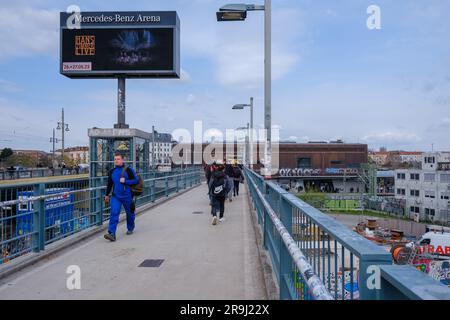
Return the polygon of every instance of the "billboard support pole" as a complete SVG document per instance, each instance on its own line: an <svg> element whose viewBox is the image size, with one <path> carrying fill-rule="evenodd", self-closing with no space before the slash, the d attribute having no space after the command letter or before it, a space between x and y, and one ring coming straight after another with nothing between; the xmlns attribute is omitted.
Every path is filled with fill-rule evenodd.
<svg viewBox="0 0 450 320"><path fill-rule="evenodd" d="M125 100L125 89L126 77L122 76L119 76L118 79L118 120L116 125L114 125L114 128L129 128L129 127L125 122L125 111L126 107Z"/></svg>

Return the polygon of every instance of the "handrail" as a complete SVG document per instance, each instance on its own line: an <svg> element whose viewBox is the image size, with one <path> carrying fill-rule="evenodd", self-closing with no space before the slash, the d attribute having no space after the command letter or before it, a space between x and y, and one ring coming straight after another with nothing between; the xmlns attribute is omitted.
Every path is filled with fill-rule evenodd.
<svg viewBox="0 0 450 320"><path fill-rule="evenodd" d="M259 213L258 218L265 231L265 242L267 237L267 246L281 285L285 283L299 289L297 279L288 279L289 266L283 268L277 264L283 264L281 251L285 248L276 245L271 235L272 225L266 226L269 217L272 224L276 226L279 221L274 221L273 216L286 225L287 232L291 229L292 239L298 237L296 244L327 289L335 299L392 300L417 299L450 300L450 289L443 284L411 266L393 264L391 254L381 247L375 244L291 194L272 182L266 181L255 172L246 168L245 173L249 184L253 202ZM297 297L295 293L290 292L291 288L285 286L279 290L283 296L289 298ZM334 256L330 266L330 250ZM357 296L353 295L355 288L358 292ZM348 271L349 276L343 283ZM356 279L355 286L351 283ZM340 276L336 276L341 269ZM350 254L345 255L345 251ZM270 211L267 206L271 207Z"/></svg>
<svg viewBox="0 0 450 320"><path fill-rule="evenodd" d="M13 205L27 203L31 201L36 201L54 197L61 196L69 195L83 192L87 192L106 189L106 186L101 186L97 187L93 187L87 188L68 191L57 193L47 194L27 197L26 199L18 199L0 202L0 208ZM199 170L195 171L191 171L179 174L147 179L143 179L144 182L148 182L160 180L164 180L197 173L201 171Z"/></svg>
<svg viewBox="0 0 450 320"><path fill-rule="evenodd" d="M258 195L269 215L291 256L298 269L299 269L304 280L316 300L333 300L333 298L327 290L319 277L315 273L312 267L290 234L276 214L261 192L260 192L252 178L248 175L248 179L253 184Z"/></svg>

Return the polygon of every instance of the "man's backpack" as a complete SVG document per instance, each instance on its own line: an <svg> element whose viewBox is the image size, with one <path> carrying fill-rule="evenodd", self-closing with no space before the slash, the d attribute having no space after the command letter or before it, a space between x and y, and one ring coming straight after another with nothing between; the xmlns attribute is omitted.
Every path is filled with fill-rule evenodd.
<svg viewBox="0 0 450 320"><path fill-rule="evenodd" d="M140 174L136 173L138 181L138 183L136 184L130 185L130 186L133 196L138 196L142 195L144 187L144 182ZM125 171L128 170L127 172L129 176L129 177L134 174L133 173L129 168L124 166L121 176L123 179Z"/></svg>
<svg viewBox="0 0 450 320"><path fill-rule="evenodd" d="M214 177L214 178L211 190L212 190L212 195L218 197L225 197L226 193L226 182L224 178L225 177Z"/></svg>

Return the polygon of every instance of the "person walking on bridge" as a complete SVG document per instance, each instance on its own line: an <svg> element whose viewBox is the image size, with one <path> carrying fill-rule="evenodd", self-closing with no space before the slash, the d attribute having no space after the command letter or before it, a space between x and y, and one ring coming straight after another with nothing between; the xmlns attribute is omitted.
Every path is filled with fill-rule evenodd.
<svg viewBox="0 0 450 320"><path fill-rule="evenodd" d="M232 180L234 175L233 166L230 162L226 162L226 159L224 159L225 167L225 173L231 181L231 184L233 184ZM233 186L232 185L230 189L229 190L229 194L228 192L227 197L231 203L232 201L233 196L232 194L233 190Z"/></svg>
<svg viewBox="0 0 450 320"><path fill-rule="evenodd" d="M233 193L234 197L239 196L239 187L240 183L242 183L244 178L241 170L237 164L234 164L233 169L233 181L234 185L233 186Z"/></svg>
<svg viewBox="0 0 450 320"><path fill-rule="evenodd" d="M106 203L111 203L111 211L108 230L108 233L104 235L105 240L116 241L116 231L119 220L119 218L122 205L126 211L127 221L127 236L133 233L135 226L135 217L132 191L131 186L139 183L139 179L135 171L130 167L125 165L122 154L118 153L114 155L114 161L115 167L109 172L108 181L105 199ZM111 190L113 195L110 197Z"/></svg>
<svg viewBox="0 0 450 320"><path fill-rule="evenodd" d="M224 222L225 200L229 191L229 187L228 178L224 171L225 168L223 164L217 164L216 169L213 173L209 185L209 194L211 195L212 211L213 219L212 224L215 225L217 224L217 213L220 212L219 221Z"/></svg>

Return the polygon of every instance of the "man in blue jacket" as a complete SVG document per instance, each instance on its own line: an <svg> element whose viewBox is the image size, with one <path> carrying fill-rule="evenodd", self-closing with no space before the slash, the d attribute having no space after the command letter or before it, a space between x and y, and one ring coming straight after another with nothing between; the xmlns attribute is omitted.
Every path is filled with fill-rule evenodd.
<svg viewBox="0 0 450 320"><path fill-rule="evenodd" d="M138 178L135 172L131 167L125 166L122 154L115 154L114 161L115 166L109 173L108 181L105 199L106 203L111 202L111 209L108 233L104 236L106 240L115 241L116 239L116 231L119 219L122 204L126 212L127 219L127 234L129 235L133 233L135 226L135 214L133 208L133 196L131 186L139 182ZM112 197L109 196L112 190Z"/></svg>

